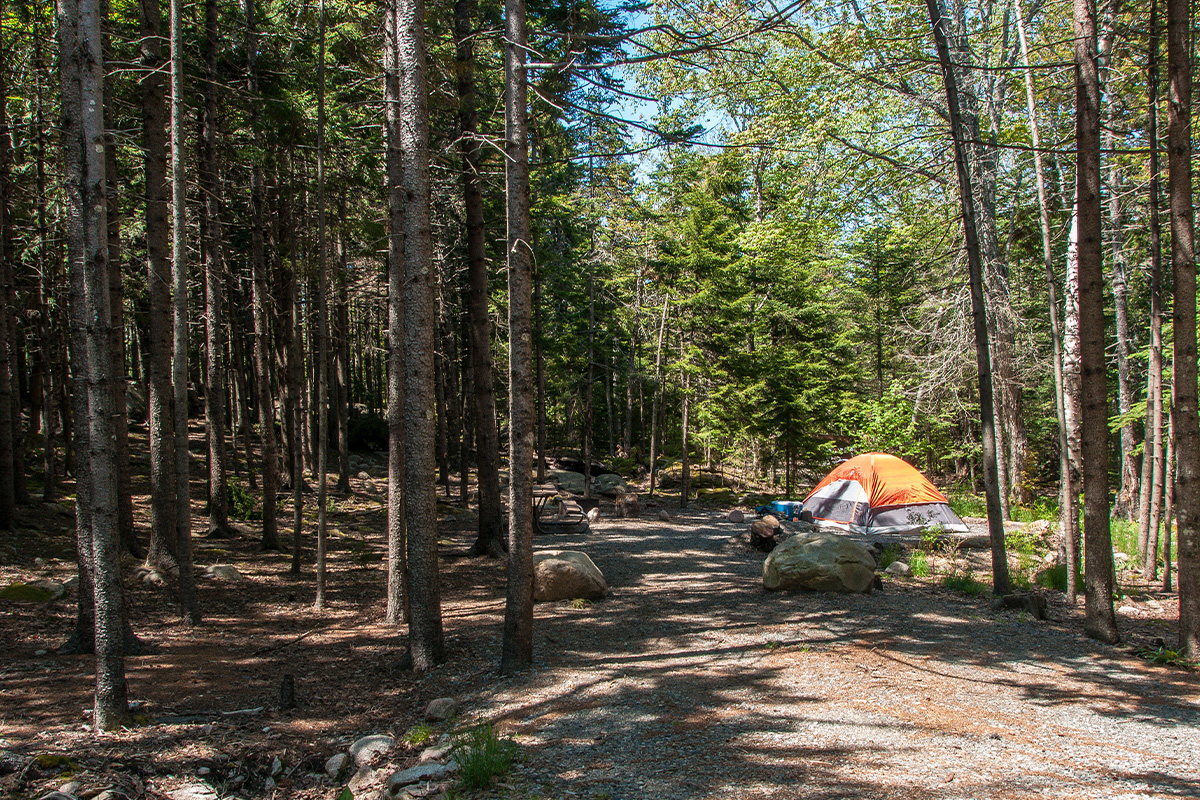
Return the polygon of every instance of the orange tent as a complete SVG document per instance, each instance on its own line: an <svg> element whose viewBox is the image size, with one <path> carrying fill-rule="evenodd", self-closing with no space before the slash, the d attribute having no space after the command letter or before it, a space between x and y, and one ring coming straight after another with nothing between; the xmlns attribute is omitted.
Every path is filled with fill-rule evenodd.
<svg viewBox="0 0 1200 800"><path fill-rule="evenodd" d="M857 456L838 466L823 479L805 499L804 510L812 514L814 523L820 526L838 528L856 533L908 533L935 526L951 532L967 532L966 526L950 508L944 495L918 470L898 457L881 453L870 453Z"/></svg>

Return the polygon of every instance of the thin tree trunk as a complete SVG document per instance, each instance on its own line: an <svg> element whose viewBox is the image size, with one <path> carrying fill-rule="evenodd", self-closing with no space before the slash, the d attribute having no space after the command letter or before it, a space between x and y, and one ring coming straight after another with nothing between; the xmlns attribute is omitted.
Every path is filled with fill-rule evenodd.
<svg viewBox="0 0 1200 800"><path fill-rule="evenodd" d="M388 358L387 399L389 435L388 506L388 551L387 622L397 626L408 617L405 509L404 354L404 197L398 54L398 0L391 0L385 9L384 62L385 73L384 92L387 179L388 183Z"/></svg>
<svg viewBox="0 0 1200 800"><path fill-rule="evenodd" d="M500 672L506 675L531 665L533 656L533 524L531 471L535 431L532 338L532 258L529 199L526 52L527 40L525 0L505 0L505 148L507 172L506 199L508 225L507 256L509 278L510 468L509 525L508 537L509 564Z"/></svg>
<svg viewBox="0 0 1200 800"><path fill-rule="evenodd" d="M1100 93L1095 12L1087 0L1074 0L1076 119L1079 315L1082 416L1081 420L1084 502L1085 586L1085 634L1110 644L1119 640L1112 600L1115 587L1109 524L1107 394L1104 328L1104 296L1100 139Z"/></svg>
<svg viewBox="0 0 1200 800"><path fill-rule="evenodd" d="M326 257L326 220L324 155L325 143L325 73L326 21L325 0L319 1L317 120L317 170L318 264L315 331L317 342L317 454L318 508L315 609L325 609L327 528L328 416L329 352L328 341L329 317L327 299L328 271Z"/></svg>
<svg viewBox="0 0 1200 800"><path fill-rule="evenodd" d="M343 193L338 199L339 228L338 233L337 290L337 306L334 313L335 349L334 365L335 407L337 416L338 476L336 491L342 494L350 494L349 415L351 400L349 324L349 280L345 234L347 229L345 197Z"/></svg>
<svg viewBox="0 0 1200 800"><path fill-rule="evenodd" d="M1183 656L1200 660L1200 422L1197 405L1196 261L1195 256L1190 133L1192 78L1191 55L1191 6L1188 0L1167 0L1167 40L1169 89L1168 160L1174 300L1173 311L1174 345L1174 400L1171 407L1175 429L1176 472L1175 493L1178 527L1179 649Z"/></svg>
<svg viewBox="0 0 1200 800"><path fill-rule="evenodd" d="M991 368L987 336L988 328L983 289L983 269L975 223L974 201L967 164L959 112L958 90L950 59L940 0L926 0L945 84L952 137L954 144L969 268L979 391L985 492L991 546L994 594L1001 595L1008 593L1010 587L1006 557L998 478Z"/></svg>
<svg viewBox="0 0 1200 800"><path fill-rule="evenodd" d="M195 598L192 556L188 434L188 330L189 324L187 243L186 176L183 166L183 75L182 0L170 0L171 107L170 131L171 135L170 161L172 202L172 319L173 335L171 376L173 392L175 473L176 479L176 556L180 570L181 611L190 624L200 624L200 612Z"/></svg>
<svg viewBox="0 0 1200 800"><path fill-rule="evenodd" d="M206 311L205 328L206 343L205 404L208 445L209 505L208 535L225 537L230 535L228 519L226 430L224 341L225 329L223 265L220 223L220 207L216 149L217 123L217 86L218 10L216 0L205 0L205 35L203 49L205 68L204 106L200 154L199 180L202 199L201 233L203 245Z"/></svg>
<svg viewBox="0 0 1200 800"><path fill-rule="evenodd" d="M1162 501L1163 459L1162 328L1162 284L1160 202L1159 194L1158 117L1159 44L1158 1L1151 0L1150 35L1147 66L1148 118L1146 137L1150 145L1149 205L1150 297L1150 336L1147 381L1147 409L1139 506L1139 551L1145 580L1152 581L1157 577L1157 550L1159 515Z"/></svg>
<svg viewBox="0 0 1200 800"><path fill-rule="evenodd" d="M142 81L143 137L146 193L145 234L147 250L147 373L149 443L150 447L151 529L147 563L161 572L178 568L177 499L175 448L175 428L171 371L172 345L171 310L170 243L167 119L165 75L167 64L162 51L162 14L159 0L141 0L141 51L145 75Z"/></svg>
<svg viewBox="0 0 1200 800"><path fill-rule="evenodd" d="M467 299L469 342L473 390L469 395L473 405L479 504L477 538L470 551L473 555L501 556L504 546L501 499L499 485L499 448L494 395L486 251L486 235L481 177L482 143L477 134L477 112L475 82L474 20L477 12L476 0L456 0L454 7L454 30L458 78L459 120L465 227L468 267Z"/></svg>
<svg viewBox="0 0 1200 800"><path fill-rule="evenodd" d="M1175 420L1173 407L1167 411L1168 419L1167 446L1164 485L1165 498L1164 503L1163 553L1164 563L1162 582L1163 591L1168 592L1173 591L1172 578L1172 532L1177 469L1176 455Z"/></svg>
<svg viewBox="0 0 1200 800"><path fill-rule="evenodd" d="M661 387L661 374L663 343L669 300L668 295L664 300L660 321L656 351L654 390L651 415L649 481L648 495L652 497L654 493L657 473L657 461L659 453L659 433L658 429L659 417L659 410L662 392Z"/></svg>
<svg viewBox="0 0 1200 800"><path fill-rule="evenodd" d="M12 328L11 319L15 312L14 274L11 263L13 255L8 239L10 182L8 162L10 134L6 106L0 102L0 335L4 336L0 344L0 529L11 530L14 523L16 504L16 444L19 415L14 414L13 379L15 372L15 339L9 334ZM0 88L4 93L1 97L7 97L7 51L0 51Z"/></svg>
<svg viewBox="0 0 1200 800"><path fill-rule="evenodd" d="M681 379L682 400L681 419L681 440L682 444L681 457L681 485L680 508L687 508L690 491L690 421L689 417L690 405L690 375L686 371L686 367Z"/></svg>

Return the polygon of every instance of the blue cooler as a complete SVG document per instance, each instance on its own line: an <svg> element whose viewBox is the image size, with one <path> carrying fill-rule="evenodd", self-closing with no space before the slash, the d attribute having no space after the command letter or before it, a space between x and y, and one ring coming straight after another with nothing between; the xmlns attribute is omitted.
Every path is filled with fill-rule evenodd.
<svg viewBox="0 0 1200 800"><path fill-rule="evenodd" d="M782 501L778 500L772 502L765 507L765 513L769 513L781 519L792 521L798 520L803 507L803 501Z"/></svg>

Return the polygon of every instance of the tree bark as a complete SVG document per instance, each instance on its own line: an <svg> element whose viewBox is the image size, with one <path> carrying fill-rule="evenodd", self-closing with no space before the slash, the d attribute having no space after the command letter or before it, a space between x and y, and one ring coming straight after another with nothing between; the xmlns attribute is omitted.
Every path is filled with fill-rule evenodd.
<svg viewBox="0 0 1200 800"><path fill-rule="evenodd" d="M172 337L171 314L170 236L167 119L165 75L169 64L162 51L162 14L159 0L141 0L141 53L145 75L142 81L143 139L146 194L145 231L147 254L147 356L148 420L150 453L151 527L147 564L161 571L178 569L177 500L175 449L174 395L171 380Z"/></svg>
<svg viewBox="0 0 1200 800"><path fill-rule="evenodd" d="M988 330L983 288L983 269L978 238L975 229L976 218L959 113L958 89L950 60L944 21L939 0L926 0L945 84L958 179L968 260L980 402L980 415L982 431L983 466L993 570L993 592L999 596L1008 593L1010 586L1007 567L997 468L997 459L990 356L988 348Z"/></svg>
<svg viewBox="0 0 1200 800"><path fill-rule="evenodd" d="M507 256L509 278L510 482L508 548L509 565L500 673L509 674L531 665L533 657L533 545L532 475L535 433L532 336L532 258L529 199L526 53L527 39L525 0L505 0L505 150L507 166L506 199L508 225Z"/></svg>
<svg viewBox="0 0 1200 800"><path fill-rule="evenodd" d="M1074 0L1076 115L1078 260L1080 357L1082 414L1081 419L1084 505L1085 583L1085 634L1110 644L1119 640L1112 600L1115 587L1109 520L1108 478L1108 416L1104 326L1104 296L1100 139L1100 89L1097 52L1097 31L1095 13L1088 0Z"/></svg>
<svg viewBox="0 0 1200 800"><path fill-rule="evenodd" d="M434 369L436 316L431 234L426 63L423 0L397 0L396 61L399 74L399 116L404 204L405 397L404 401L407 562L409 574L409 645L414 671L425 672L445 659L441 613L437 546L436 473L434 453L436 426L432 412L435 400Z"/></svg>
<svg viewBox="0 0 1200 800"><path fill-rule="evenodd" d="M408 618L405 494L404 367L405 363L404 332L405 325L404 288L404 197L398 54L398 0L391 0L386 8L384 58L385 73L384 94L387 181L388 185L388 358L387 401L389 430L387 623L397 625Z"/></svg>
<svg viewBox="0 0 1200 800"><path fill-rule="evenodd" d="M16 444L19 415L14 415L13 380L15 373L15 340L10 334L15 298L14 275L11 263L13 256L6 232L9 224L10 175L8 166L10 133L6 108L0 102L0 333L4 337L0 344L0 529L9 530L13 528L16 505ZM0 52L0 90L4 91L3 97L7 97L7 52Z"/></svg>
<svg viewBox="0 0 1200 800"><path fill-rule="evenodd" d="M316 300L317 378L317 454L318 508L315 609L325 609L327 528L328 452L329 316L327 298L328 279L326 229L325 174L325 71L326 23L325 0L319 0L319 26L317 110L317 206L318 230L317 234L318 264Z"/></svg>
<svg viewBox="0 0 1200 800"><path fill-rule="evenodd" d="M191 624L200 623L200 612L195 598L192 559L188 432L188 291L186 177L183 166L183 75L182 0L170 0L171 112L170 128L171 138L170 160L172 204L172 281L174 294L172 302L173 350L171 372L173 390L174 444L176 491L176 557L180 570L181 611Z"/></svg>
<svg viewBox="0 0 1200 800"><path fill-rule="evenodd" d="M493 379L484 211L481 183L482 141L478 135L475 78L474 20L477 9L476 0L456 0L454 7L454 30L458 68L459 127L468 269L467 305L470 356L473 390L471 394L475 422L476 462L479 499L477 538L471 549L472 554L498 558L503 554L504 542L498 472L499 466L499 447Z"/></svg>
<svg viewBox="0 0 1200 800"><path fill-rule="evenodd" d="M656 482L657 470L657 461L659 453L659 411L661 402L662 388L661 369L662 365L663 343L668 307L670 299L668 295L664 300L660 321L656 351L654 390L651 415L649 480L648 495L653 496Z"/></svg>
<svg viewBox="0 0 1200 800"><path fill-rule="evenodd" d="M1194 246L1194 216L1191 179L1191 95L1192 87L1190 9L1189 0L1167 0L1167 42L1169 87L1168 160L1174 301L1174 400L1172 407L1175 435L1176 476L1174 490L1178 531L1179 651L1187 658L1200 659L1200 421L1197 404L1196 264Z"/></svg>

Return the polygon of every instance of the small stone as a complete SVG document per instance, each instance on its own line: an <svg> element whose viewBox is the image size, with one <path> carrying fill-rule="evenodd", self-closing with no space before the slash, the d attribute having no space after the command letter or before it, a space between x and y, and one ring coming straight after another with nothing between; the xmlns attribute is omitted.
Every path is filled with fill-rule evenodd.
<svg viewBox="0 0 1200 800"><path fill-rule="evenodd" d="M727 520L732 523L739 524L744 522L744 513L738 509L732 509L727 516Z"/></svg>
<svg viewBox="0 0 1200 800"><path fill-rule="evenodd" d="M370 475L365 471L360 471L357 476L361 480L365 481L370 479Z"/></svg>
<svg viewBox="0 0 1200 800"><path fill-rule="evenodd" d="M45 649L39 649L34 652L34 656L43 656L47 655L49 651Z"/></svg>
<svg viewBox="0 0 1200 800"><path fill-rule="evenodd" d="M364 788L377 782L379 771L368 767L361 767L355 774L347 784L347 788L357 796Z"/></svg>
<svg viewBox="0 0 1200 800"><path fill-rule="evenodd" d="M197 775L201 777L208 776L212 771L209 767L205 766L197 768Z"/></svg>
<svg viewBox="0 0 1200 800"><path fill-rule="evenodd" d="M896 577L909 577L912 573L911 567L907 563L900 561L893 561L883 572Z"/></svg>
<svg viewBox="0 0 1200 800"><path fill-rule="evenodd" d="M205 572L210 577L219 580L238 581L238 582L246 580L245 576L233 565L225 564L214 564L206 568Z"/></svg>
<svg viewBox="0 0 1200 800"><path fill-rule="evenodd" d="M269 795L269 794L273 793L277 785L277 784L274 778L269 777L264 780L263 787L264 792Z"/></svg>
<svg viewBox="0 0 1200 800"><path fill-rule="evenodd" d="M79 580L78 576L73 576L63 581L63 586L69 591L75 591L78 585Z"/></svg>
<svg viewBox="0 0 1200 800"><path fill-rule="evenodd" d="M372 735L361 738L352 744L348 750L349 756L353 759L356 766L362 767L370 763L377 755L381 755L392 749L395 743L392 737L384 735Z"/></svg>
<svg viewBox="0 0 1200 800"><path fill-rule="evenodd" d="M1130 561L1130 556L1120 551L1114 551L1113 556L1114 561L1120 563L1124 563Z"/></svg>
<svg viewBox="0 0 1200 800"><path fill-rule="evenodd" d="M212 787L205 783L189 783L181 786L176 789L166 793L166 796L174 800L218 800L217 794Z"/></svg>
<svg viewBox="0 0 1200 800"><path fill-rule="evenodd" d="M427 706L424 713L424 719L429 722L444 722L458 713L458 703L452 698L439 698L430 702Z"/></svg>
<svg viewBox="0 0 1200 800"><path fill-rule="evenodd" d="M283 764L280 758L277 755L272 761L269 774L271 778L277 778L283 773Z"/></svg>
<svg viewBox="0 0 1200 800"><path fill-rule="evenodd" d="M404 787L420 782L438 780L454 774L458 771L458 766L453 760L443 764L432 762L421 764L393 774L387 780L387 792L391 795L398 794Z"/></svg>
<svg viewBox="0 0 1200 800"><path fill-rule="evenodd" d="M589 524L594 523L600 518L601 514L599 507L594 507L587 512L587 517Z"/></svg>
<svg viewBox="0 0 1200 800"><path fill-rule="evenodd" d="M78 800L74 795L58 791L54 791L43 795L38 800Z"/></svg>
<svg viewBox="0 0 1200 800"><path fill-rule="evenodd" d="M59 787L58 791L64 794L73 795L79 795L80 791L82 787L82 783L78 781L70 781Z"/></svg>
<svg viewBox="0 0 1200 800"><path fill-rule="evenodd" d="M116 790L108 789L95 795L94 800L129 800L128 796ZM87 791L80 796L80 800L91 800Z"/></svg>
<svg viewBox="0 0 1200 800"><path fill-rule="evenodd" d="M41 557L36 557L34 560L35 566L40 569L45 568L48 564L47 560Z"/></svg>
<svg viewBox="0 0 1200 800"><path fill-rule="evenodd" d="M669 513L665 510L660 510L658 514L659 520L665 522L671 522L671 518Z"/></svg>
<svg viewBox="0 0 1200 800"><path fill-rule="evenodd" d="M67 590L63 583L47 579L32 580L29 585L49 592L51 601L60 599L66 595Z"/></svg>
<svg viewBox="0 0 1200 800"><path fill-rule="evenodd" d="M351 763L350 757L345 753L337 753L326 760L324 767L325 774L332 780L337 781L342 777Z"/></svg>
<svg viewBox="0 0 1200 800"><path fill-rule="evenodd" d="M1128 605L1123 605L1118 608L1116 613L1128 616L1137 616L1138 611L1135 607Z"/></svg>
<svg viewBox="0 0 1200 800"><path fill-rule="evenodd" d="M421 753L419 757L419 762L423 763L431 761L443 761L449 756L453 748L451 744L443 744L425 748Z"/></svg>

